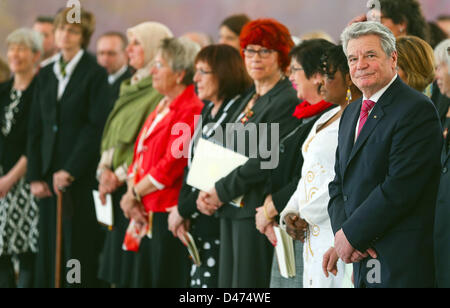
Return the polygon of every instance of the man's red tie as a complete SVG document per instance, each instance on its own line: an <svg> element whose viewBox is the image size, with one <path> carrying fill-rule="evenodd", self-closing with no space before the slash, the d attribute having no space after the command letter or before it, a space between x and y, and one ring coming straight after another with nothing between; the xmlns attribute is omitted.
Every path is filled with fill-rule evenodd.
<svg viewBox="0 0 450 308"><path fill-rule="evenodd" d="M359 137L361 131L367 120L370 111L374 106L375 104L376 103L370 100L364 100L361 109L359 124L359 127L357 137Z"/></svg>

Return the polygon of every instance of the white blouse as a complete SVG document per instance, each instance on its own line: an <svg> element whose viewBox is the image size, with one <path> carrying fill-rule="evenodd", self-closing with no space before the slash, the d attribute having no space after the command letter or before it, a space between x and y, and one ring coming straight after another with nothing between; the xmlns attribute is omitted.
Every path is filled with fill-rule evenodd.
<svg viewBox="0 0 450 308"><path fill-rule="evenodd" d="M334 167L335 163L335 157L338 141L339 119L317 133L317 129L340 111L339 106L325 113L317 120L302 147L302 152L304 160L301 177L297 189L280 215L280 226L285 229L285 224L284 219L287 214L292 213L300 214L301 218L307 221L314 231L318 227L332 228L327 209L329 198L328 185L335 177Z"/></svg>

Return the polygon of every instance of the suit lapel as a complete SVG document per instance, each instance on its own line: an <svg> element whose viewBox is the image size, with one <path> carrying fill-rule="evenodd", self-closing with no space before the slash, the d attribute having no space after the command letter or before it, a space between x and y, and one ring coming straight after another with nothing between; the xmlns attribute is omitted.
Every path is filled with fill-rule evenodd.
<svg viewBox="0 0 450 308"><path fill-rule="evenodd" d="M372 111L369 115L367 120L361 131L359 136L356 141L352 149L349 157L347 161L346 169L350 163L355 156L362 147L373 132L376 128L382 119L385 115L384 108L390 104L395 100L396 93L398 89L400 89L402 82L397 75L397 78L383 94L375 105L374 109ZM353 143L356 129L356 123L354 123L352 135L354 138L348 141ZM360 121L359 120L360 111L361 103L357 112L357 117L356 121Z"/></svg>
<svg viewBox="0 0 450 308"><path fill-rule="evenodd" d="M84 53L81 58L79 62L76 66L71 76L67 85L61 98L61 102L62 101L68 98L65 97L70 94L76 92L74 89L80 82L84 76L83 77L83 72L87 71L84 69L85 65L85 62L87 58L87 51L84 51Z"/></svg>
<svg viewBox="0 0 450 308"><path fill-rule="evenodd" d="M349 120L349 125L342 125L340 135L345 136L343 141L344 141L342 148L342 156L341 160L343 163L340 168L344 174L346 168L348 164L351 153L354 146L355 133L356 127L359 117L362 101L362 99L357 100L359 101L353 103L353 107L348 116Z"/></svg>
<svg viewBox="0 0 450 308"><path fill-rule="evenodd" d="M447 151L446 147L447 147L446 143L444 141L444 145L442 150L441 157L442 165L444 166L450 158L450 151Z"/></svg>
<svg viewBox="0 0 450 308"><path fill-rule="evenodd" d="M365 142L372 133L384 115L381 105L376 104L373 110L370 114L357 139L351 152L348 162L349 163L360 149ZM356 124L355 129L356 131ZM359 115L358 118L359 120Z"/></svg>

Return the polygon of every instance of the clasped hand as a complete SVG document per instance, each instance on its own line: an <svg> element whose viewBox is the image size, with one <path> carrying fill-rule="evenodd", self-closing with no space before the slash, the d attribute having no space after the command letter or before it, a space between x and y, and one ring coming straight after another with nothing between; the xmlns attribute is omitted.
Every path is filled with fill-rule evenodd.
<svg viewBox="0 0 450 308"><path fill-rule="evenodd" d="M221 202L219 197L215 188L213 188L208 192L201 191L197 199L197 207L200 212L206 215L211 216L223 205L223 202Z"/></svg>
<svg viewBox="0 0 450 308"><path fill-rule="evenodd" d="M141 226L145 226L148 222L148 215L143 205L135 199L130 188L125 195L121 199L120 205L125 217L129 219L133 219L137 224Z"/></svg>
<svg viewBox="0 0 450 308"><path fill-rule="evenodd" d="M352 263L357 263L363 260L368 257L377 258L377 254L373 248L369 248L366 252L362 253L354 248L352 246L348 240L342 229L340 229L335 235L335 239L334 246L336 250L337 255L347 264Z"/></svg>

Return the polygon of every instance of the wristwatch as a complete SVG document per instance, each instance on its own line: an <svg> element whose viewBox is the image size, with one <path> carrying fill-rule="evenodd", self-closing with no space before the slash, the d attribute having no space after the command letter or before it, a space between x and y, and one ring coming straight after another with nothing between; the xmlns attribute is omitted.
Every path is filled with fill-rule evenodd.
<svg viewBox="0 0 450 308"><path fill-rule="evenodd" d="M136 188L134 185L132 188L132 191L134 199L140 203L141 203L141 196L137 193Z"/></svg>

